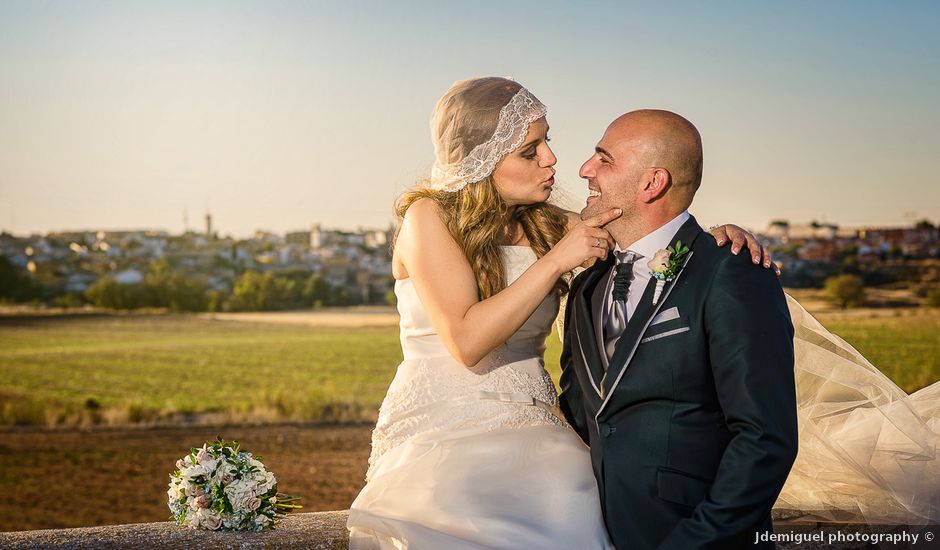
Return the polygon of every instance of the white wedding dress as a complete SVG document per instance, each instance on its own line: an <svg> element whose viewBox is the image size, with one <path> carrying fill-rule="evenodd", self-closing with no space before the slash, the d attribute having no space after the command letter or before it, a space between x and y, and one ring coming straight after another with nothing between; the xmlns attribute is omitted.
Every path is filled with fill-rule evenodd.
<svg viewBox="0 0 940 550"><path fill-rule="evenodd" d="M375 429L366 486L352 504L348 521L351 549L474 549L491 548L588 549L609 548L587 447L558 415L556 390L543 365L544 342L558 311L558 299L550 294L512 339L471 370L453 360L436 334L409 279L396 281L404 358L384 400ZM877 523L940 524L940 381L908 396L851 346L825 329L789 295L787 300L795 330L794 343L800 441L799 456L774 508L795 511L810 520ZM510 283L536 260L534 252L526 247L502 247L507 279Z"/></svg>
<svg viewBox="0 0 940 550"><path fill-rule="evenodd" d="M470 370L453 359L435 332L410 280L397 280L395 288L401 320L401 342L404 358L382 404L374 434L366 485L349 509L350 549L596 549L611 548L604 526L588 449L559 414L555 387L543 364L544 343L558 312L558 297L550 294L510 340ZM529 247L501 247L507 280L511 283L537 259Z"/></svg>

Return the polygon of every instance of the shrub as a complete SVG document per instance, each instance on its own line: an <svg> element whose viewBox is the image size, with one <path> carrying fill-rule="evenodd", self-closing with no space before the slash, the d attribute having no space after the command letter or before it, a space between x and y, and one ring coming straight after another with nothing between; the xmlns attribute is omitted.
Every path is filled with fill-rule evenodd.
<svg viewBox="0 0 940 550"><path fill-rule="evenodd" d="M825 294L828 299L843 309L860 306L864 304L865 300L865 292L863 280L856 275L845 274L826 279L824 287Z"/></svg>
<svg viewBox="0 0 940 550"><path fill-rule="evenodd" d="M96 306L111 309L132 309L147 306L146 288L141 284L122 285L109 276L102 276L85 291L84 296L88 301Z"/></svg>

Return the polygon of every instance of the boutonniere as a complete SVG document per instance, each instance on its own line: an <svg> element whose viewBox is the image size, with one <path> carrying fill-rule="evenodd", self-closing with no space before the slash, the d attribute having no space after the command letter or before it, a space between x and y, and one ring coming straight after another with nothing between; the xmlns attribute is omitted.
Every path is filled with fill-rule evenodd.
<svg viewBox="0 0 940 550"><path fill-rule="evenodd" d="M647 264L650 270L651 276L657 279L653 297L653 305L657 304L663 290L665 283L673 281L681 268L683 259L689 251L688 247L682 245L681 241L677 241L675 245L671 246L664 250L657 251L654 256Z"/></svg>

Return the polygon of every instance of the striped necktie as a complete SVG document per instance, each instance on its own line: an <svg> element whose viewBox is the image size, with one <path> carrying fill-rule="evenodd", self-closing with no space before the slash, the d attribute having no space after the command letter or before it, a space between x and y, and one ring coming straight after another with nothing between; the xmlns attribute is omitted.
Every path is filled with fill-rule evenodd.
<svg viewBox="0 0 940 550"><path fill-rule="evenodd" d="M633 252L615 252L617 259L616 272L613 285L612 295L609 301L608 317L604 329L605 351L609 360L612 356L617 342L626 328L628 319L627 304L630 287L634 277L633 267L636 261L643 257Z"/></svg>

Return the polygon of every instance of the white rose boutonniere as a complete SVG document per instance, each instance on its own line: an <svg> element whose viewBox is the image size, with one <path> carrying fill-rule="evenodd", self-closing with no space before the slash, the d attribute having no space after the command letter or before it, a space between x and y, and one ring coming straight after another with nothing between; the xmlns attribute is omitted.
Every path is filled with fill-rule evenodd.
<svg viewBox="0 0 940 550"><path fill-rule="evenodd" d="M657 281L652 301L653 305L657 305L666 282L670 282L674 280L682 266L682 261L689 251L688 247L683 246L681 241L677 241L675 245L671 246L664 250L657 251L654 256L647 264L651 274Z"/></svg>

